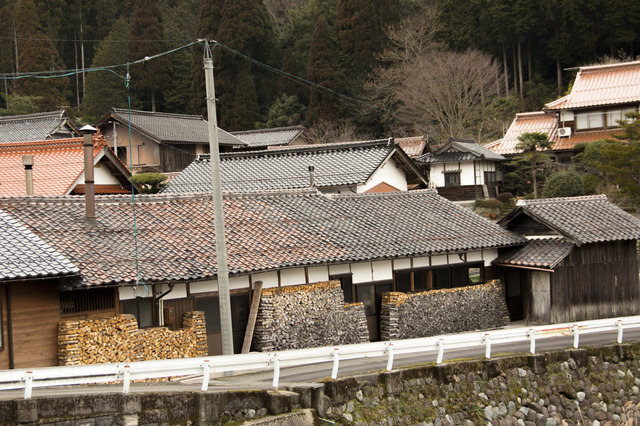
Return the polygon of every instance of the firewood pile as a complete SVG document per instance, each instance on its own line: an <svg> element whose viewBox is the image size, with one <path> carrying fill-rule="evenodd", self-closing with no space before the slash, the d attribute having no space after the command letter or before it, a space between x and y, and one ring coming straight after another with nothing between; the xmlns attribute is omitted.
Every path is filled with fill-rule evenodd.
<svg viewBox="0 0 640 426"><path fill-rule="evenodd" d="M134 315L125 314L106 319L70 321L60 322L58 329L58 365L76 365L178 358L204 356L208 353L204 312L190 312L185 314L183 330L171 331L164 327L150 328L140 330Z"/></svg>

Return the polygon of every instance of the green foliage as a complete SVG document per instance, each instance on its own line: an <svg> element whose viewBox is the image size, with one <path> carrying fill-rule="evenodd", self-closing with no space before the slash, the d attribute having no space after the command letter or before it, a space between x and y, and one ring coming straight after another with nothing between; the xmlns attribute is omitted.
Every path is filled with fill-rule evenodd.
<svg viewBox="0 0 640 426"><path fill-rule="evenodd" d="M475 207L478 208L496 209L501 207L503 203L500 200L496 199L480 199L475 201Z"/></svg>
<svg viewBox="0 0 640 426"><path fill-rule="evenodd" d="M504 192L497 195L497 199L501 201L503 203L509 202L513 197L513 194L509 192Z"/></svg>
<svg viewBox="0 0 640 426"><path fill-rule="evenodd" d="M516 144L515 148L522 151L521 159L527 163L529 167L532 179L533 193L533 197L537 199L538 189L538 173L540 168L544 163L548 163L551 159L546 155L539 151L551 148L552 143L550 142L545 134L540 132L526 132L517 138L520 142Z"/></svg>
<svg viewBox="0 0 640 426"><path fill-rule="evenodd" d="M566 197L579 196L584 195L584 186L582 178L575 170L570 169L568 170L560 171L553 174L548 178L543 190L542 197L545 198Z"/></svg>
<svg viewBox="0 0 640 426"><path fill-rule="evenodd" d="M267 128L291 126L301 124L303 115L305 111L305 107L299 102L295 96L281 95L272 106L268 114L266 125Z"/></svg>
<svg viewBox="0 0 640 426"><path fill-rule="evenodd" d="M601 179L598 175L592 174L588 174L583 176L582 176L584 192L585 195L591 195L596 194L599 187L601 183Z"/></svg>
<svg viewBox="0 0 640 426"><path fill-rule="evenodd" d="M132 182L139 187L142 193L158 193L165 185L164 181L168 178L166 175L159 173L149 172L147 173L140 173L132 176L131 179Z"/></svg>
<svg viewBox="0 0 640 426"><path fill-rule="evenodd" d="M105 70L88 73L86 77L86 84L87 92L82 103L83 114L91 121L96 120L109 111L111 107L124 108L128 107L127 92L124 76L120 76ZM129 33L129 26L126 19L122 18L115 23L112 31L100 45L95 56L92 67L99 67L117 63L127 63L129 56L127 45L117 42L123 35Z"/></svg>
<svg viewBox="0 0 640 426"><path fill-rule="evenodd" d="M3 101L2 103L6 103L6 108L0 108L0 116L7 115L30 114L40 112L39 108L37 105L38 97L32 96L21 96L16 94L12 94L7 96L0 95Z"/></svg>

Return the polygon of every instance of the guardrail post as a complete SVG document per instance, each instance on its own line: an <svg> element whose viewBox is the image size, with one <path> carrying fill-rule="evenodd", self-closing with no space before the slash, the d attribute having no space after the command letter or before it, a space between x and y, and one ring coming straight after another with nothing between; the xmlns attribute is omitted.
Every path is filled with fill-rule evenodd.
<svg viewBox="0 0 640 426"><path fill-rule="evenodd" d="M437 364L441 364L443 359L444 351L444 339L441 338L437 343L438 349L438 354L436 362Z"/></svg>
<svg viewBox="0 0 640 426"><path fill-rule="evenodd" d="M203 380L202 384L201 389L203 392L208 390L209 381L210 377L210 368L209 360L204 360L202 365L203 371Z"/></svg>
<svg viewBox="0 0 640 426"><path fill-rule="evenodd" d="M536 353L535 350L536 350L535 345L535 331L532 329L530 329L528 335L529 333L530 343L530 352L531 354L535 354Z"/></svg>
<svg viewBox="0 0 640 426"><path fill-rule="evenodd" d="M574 324L572 327L572 331L574 335L574 338L573 347L577 349L579 346L579 328L577 324Z"/></svg>
<svg viewBox="0 0 640 426"><path fill-rule="evenodd" d="M123 375L123 393L125 394L129 393L130 383L130 368L129 364L124 366Z"/></svg>
<svg viewBox="0 0 640 426"><path fill-rule="evenodd" d="M27 371L25 376L24 379L24 399L31 399L32 394L33 382L33 378L34 376L32 371Z"/></svg>
<svg viewBox="0 0 640 426"><path fill-rule="evenodd" d="M388 360L386 370L391 372L393 363L394 355L394 350L392 342L391 344L390 342L387 349L388 351Z"/></svg>
<svg viewBox="0 0 640 426"><path fill-rule="evenodd" d="M331 377L332 379L336 379L337 378L339 363L339 350L338 348L334 348L333 353L333 365Z"/></svg>
<svg viewBox="0 0 640 426"><path fill-rule="evenodd" d="M491 339L490 334L486 333L484 338L486 347L485 356L486 359L490 359L491 357Z"/></svg>
<svg viewBox="0 0 640 426"><path fill-rule="evenodd" d="M273 358L274 368L274 373L272 385L272 388L274 392L278 392L279 377L280 373L280 368L279 357L276 353Z"/></svg>
<svg viewBox="0 0 640 426"><path fill-rule="evenodd" d="M622 320L618 320L617 323L618 330L617 341L618 344L621 344L623 340L623 324Z"/></svg>

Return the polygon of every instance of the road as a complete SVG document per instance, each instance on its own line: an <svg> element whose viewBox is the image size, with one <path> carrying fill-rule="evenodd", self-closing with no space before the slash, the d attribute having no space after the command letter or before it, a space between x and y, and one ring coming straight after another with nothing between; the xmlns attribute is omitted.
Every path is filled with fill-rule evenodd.
<svg viewBox="0 0 640 426"><path fill-rule="evenodd" d="M209 391L221 391L254 389L268 390L272 388L273 373L272 369L228 376L220 374L211 377L209 384ZM280 389L300 384L309 385L331 376L332 362L286 368L281 368L279 384ZM202 377L195 376L176 379L166 382L142 383L132 383L130 393L151 392L173 392L196 391L201 387ZM83 385L51 388L33 388L33 397L44 396L57 396L61 395L118 393L122 392L122 384ZM339 361L339 377L347 376L386 369L387 361L385 357ZM573 347L573 335L569 334L560 337L536 338L536 353L557 349L567 349ZM618 334L614 331L580 335L580 347L614 344ZM448 349L444 351L443 362L464 359L480 359L485 357L485 348L479 347L475 349ZM436 362L436 354L418 355L398 355L394 356L393 369L415 365L432 363ZM514 355L529 353L529 342L492 345L492 358L507 354ZM624 343L640 341L640 329L631 329L624 332ZM23 390L13 390L9 391L0 391L0 399L19 399L23 397ZM513 329L519 325L511 325Z"/></svg>

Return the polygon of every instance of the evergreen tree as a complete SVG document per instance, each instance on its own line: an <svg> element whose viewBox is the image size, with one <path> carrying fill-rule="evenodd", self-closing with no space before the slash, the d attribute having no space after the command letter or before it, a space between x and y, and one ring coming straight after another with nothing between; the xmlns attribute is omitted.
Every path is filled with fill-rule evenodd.
<svg viewBox="0 0 640 426"><path fill-rule="evenodd" d="M164 41L164 35L161 12L155 0L136 0L136 5L129 35L130 45L129 55L131 62L161 53L167 50ZM146 108L156 112L159 97L168 80L168 68L169 62L167 56L162 56L131 66L131 85L140 100Z"/></svg>
<svg viewBox="0 0 640 426"><path fill-rule="evenodd" d="M54 44L44 32L42 24L39 19L36 6L32 0L24 0L19 3L16 12L16 31L18 42L18 59L19 65L18 72L32 72L58 70L64 69L64 66ZM63 108L69 104L67 98L69 85L68 77L56 77L43 79L25 78L16 83L16 93L25 96L38 96L37 105L41 110L53 110Z"/></svg>
<svg viewBox="0 0 640 426"><path fill-rule="evenodd" d="M259 118L259 111L255 84L250 72L251 68L249 62L241 62L235 70L236 74L234 79L233 96L226 96L224 107L220 108L220 122L223 123L225 129L232 131L237 130L254 129Z"/></svg>
<svg viewBox="0 0 640 426"><path fill-rule="evenodd" d="M121 68L113 70L122 75L119 76L107 71L97 71L86 74L86 87L87 91L82 103L82 111L86 121L92 121L107 113L111 107L124 108L128 107L127 92L124 79L126 70ZM90 67L97 68L102 66L127 63L129 57L128 44L118 42L124 34L129 34L129 24L124 16L114 24L112 31L100 45Z"/></svg>
<svg viewBox="0 0 640 426"><path fill-rule="evenodd" d="M205 78L203 68L203 48L199 46L192 49L191 69L191 98L190 109L192 113L206 115L206 91ZM213 40L216 38L224 4L224 0L202 0L200 5L197 29L196 34L196 39L206 39Z"/></svg>
<svg viewBox="0 0 640 426"><path fill-rule="evenodd" d="M541 152L542 150L551 148L551 143L545 134L540 132L527 132L518 137L519 143L515 145L517 149L522 151L521 157L529 166L532 179L532 182L534 198L538 198L537 179L538 175L538 171L542 164L550 161L549 157Z"/></svg>
<svg viewBox="0 0 640 426"><path fill-rule="evenodd" d="M336 9L336 20L335 25L341 49L354 58L358 69L361 73L370 71L378 62L376 56L382 53L387 44L386 29L395 22L397 16L395 4L389 0L380 0L373 2L366 0L339 0Z"/></svg>
<svg viewBox="0 0 640 426"><path fill-rule="evenodd" d="M337 71L335 61L335 43L324 15L321 15L318 19L313 36L307 67L307 75L309 80L327 89L340 92L341 84L341 79ZM317 121L328 121L337 120L340 116L339 105L337 100L334 95L321 88L313 87L311 91L310 100L306 115L306 118L309 123L313 123Z"/></svg>

